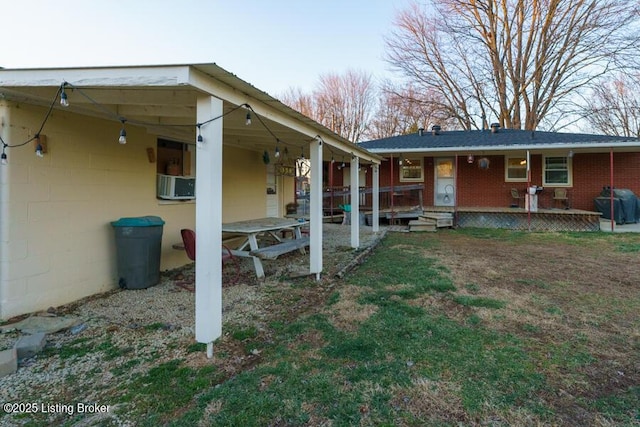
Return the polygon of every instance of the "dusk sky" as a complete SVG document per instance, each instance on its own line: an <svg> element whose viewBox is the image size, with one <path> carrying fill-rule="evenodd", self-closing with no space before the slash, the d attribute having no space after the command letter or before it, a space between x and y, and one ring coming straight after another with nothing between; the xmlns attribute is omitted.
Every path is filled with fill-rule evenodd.
<svg viewBox="0 0 640 427"><path fill-rule="evenodd" d="M0 68L25 68L202 63L214 62L240 78L273 95L282 94L288 87L297 87L307 92L312 90L320 74L331 72L342 73L348 69L363 70L378 78L388 77L390 73L384 58L384 36L390 33L395 15L409 4L409 0L323 0L247 0L243 1L203 0L56 0L0 0L3 17L2 33L6 36L0 56Z"/></svg>

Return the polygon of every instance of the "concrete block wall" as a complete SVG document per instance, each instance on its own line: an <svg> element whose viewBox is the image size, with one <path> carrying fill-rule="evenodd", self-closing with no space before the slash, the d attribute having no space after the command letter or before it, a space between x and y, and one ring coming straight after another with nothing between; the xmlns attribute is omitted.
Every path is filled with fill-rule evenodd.
<svg viewBox="0 0 640 427"><path fill-rule="evenodd" d="M161 269L173 268L190 262L183 252L171 248L172 244L181 241L180 229L195 227L195 202L163 202L156 198L156 164L148 161L146 149L157 145L157 137L136 126L127 126L127 145L121 145L117 142L121 123L82 116L56 108L41 133L47 136L48 151L43 158L36 158L33 144L7 150L8 165L0 166L0 319L61 305L117 286L117 272L114 234L110 222L122 217L157 215L166 221L163 234ZM259 153L241 149L225 147L224 158L225 163L223 195L225 220L237 220L263 216L266 209L266 170ZM0 133L9 145L27 140L38 130L46 112L44 108L0 101Z"/></svg>

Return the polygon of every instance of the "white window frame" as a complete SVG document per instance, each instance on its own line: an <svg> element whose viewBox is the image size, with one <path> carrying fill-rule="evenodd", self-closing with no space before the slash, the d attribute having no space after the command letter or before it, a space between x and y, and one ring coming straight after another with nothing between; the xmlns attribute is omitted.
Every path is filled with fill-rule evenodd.
<svg viewBox="0 0 640 427"><path fill-rule="evenodd" d="M526 160L526 156L505 155L505 182L527 182L526 170L527 170ZM509 159L518 159L522 160L526 161L522 167L525 171L525 176L522 178L514 178L509 176L510 169L515 169L509 167Z"/></svg>
<svg viewBox="0 0 640 427"><path fill-rule="evenodd" d="M424 182L424 165L423 158L406 158L402 160L402 165L399 166L399 182ZM404 171L408 168L420 171L420 177L404 177Z"/></svg>
<svg viewBox="0 0 640 427"><path fill-rule="evenodd" d="M568 156L556 155L543 155L542 162L542 178L543 186L556 187L572 187L572 178L573 174L572 167L572 158ZM547 158L562 158L566 159L567 182L563 183L547 182ZM559 170L564 170L562 169L556 169Z"/></svg>

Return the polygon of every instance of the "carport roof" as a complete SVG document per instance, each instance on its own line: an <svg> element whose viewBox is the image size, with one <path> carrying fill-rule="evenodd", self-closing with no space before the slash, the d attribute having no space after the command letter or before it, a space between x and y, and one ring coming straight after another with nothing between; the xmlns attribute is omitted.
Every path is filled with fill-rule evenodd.
<svg viewBox="0 0 640 427"><path fill-rule="evenodd" d="M213 63L200 64L28 69L0 69L0 99L48 106L63 82L69 82L67 93L70 105L68 110L81 114L113 120L124 118L131 124L145 127L148 132L162 137L191 142L196 138L196 101L199 96L207 94L224 100L224 112L227 113L246 103L261 120L255 120L252 126L245 126L246 111L242 109L224 117L223 135L225 144L239 146L257 151L274 150L277 138L292 150L304 148L313 138L320 137L324 142L324 155L326 159L333 154L354 154L366 161L379 163L380 157L341 137L322 125L294 110L270 95Z"/></svg>

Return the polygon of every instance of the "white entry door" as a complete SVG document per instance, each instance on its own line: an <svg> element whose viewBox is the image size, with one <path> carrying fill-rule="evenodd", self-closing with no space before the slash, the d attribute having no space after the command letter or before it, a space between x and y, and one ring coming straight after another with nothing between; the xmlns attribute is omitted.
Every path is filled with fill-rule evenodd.
<svg viewBox="0 0 640 427"><path fill-rule="evenodd" d="M277 181L277 177L275 173L275 168L273 164L268 164L267 167L266 181L267 185L266 192L267 192L266 201L266 217L280 217L280 207Z"/></svg>
<svg viewBox="0 0 640 427"><path fill-rule="evenodd" d="M454 206L455 198L455 163L453 158L435 158L434 177L434 206Z"/></svg>

